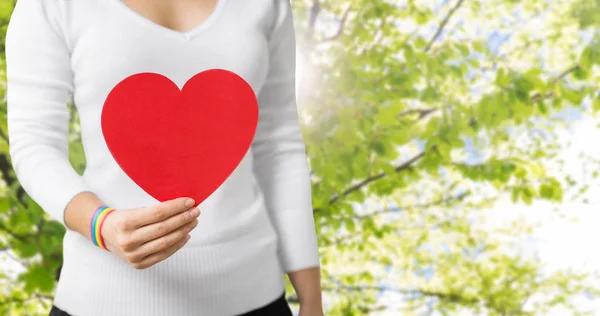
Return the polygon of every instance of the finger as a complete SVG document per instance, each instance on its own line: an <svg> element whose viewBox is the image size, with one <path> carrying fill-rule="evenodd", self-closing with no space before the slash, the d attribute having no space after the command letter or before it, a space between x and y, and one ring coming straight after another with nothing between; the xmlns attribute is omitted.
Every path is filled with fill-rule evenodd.
<svg viewBox="0 0 600 316"><path fill-rule="evenodd" d="M140 258L140 259L152 254L162 251L168 248L183 238L192 230L198 225L198 221L197 219L179 228L164 236L150 241L139 246L134 255L134 259Z"/></svg>
<svg viewBox="0 0 600 316"><path fill-rule="evenodd" d="M187 235L178 241L173 245L168 248L156 253L154 253L144 258L141 262L134 265L135 268L140 269L145 269L154 265L159 262L163 261L168 258L174 254L184 246L189 240L191 236Z"/></svg>
<svg viewBox="0 0 600 316"><path fill-rule="evenodd" d="M154 206L145 208L136 209L131 217L133 222L131 223L136 227L141 227L153 223L160 222L177 214L190 209L195 203L194 199L182 197L160 203Z"/></svg>
<svg viewBox="0 0 600 316"><path fill-rule="evenodd" d="M163 221L144 226L139 228L132 233L132 238L136 244L140 245L166 235L171 232L196 219L200 214L198 207L193 207L187 211L177 214Z"/></svg>

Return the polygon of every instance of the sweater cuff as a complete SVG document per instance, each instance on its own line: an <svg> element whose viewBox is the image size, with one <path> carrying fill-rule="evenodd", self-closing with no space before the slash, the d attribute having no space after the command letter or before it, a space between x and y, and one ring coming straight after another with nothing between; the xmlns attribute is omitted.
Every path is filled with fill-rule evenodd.
<svg viewBox="0 0 600 316"><path fill-rule="evenodd" d="M275 220L280 223L279 228L280 247L279 254L283 269L287 273L314 267L320 266L317 237L315 233L315 225L311 210L291 211L282 213L281 216L285 216L285 221Z"/></svg>
<svg viewBox="0 0 600 316"><path fill-rule="evenodd" d="M66 227L66 223L64 218L66 207L76 195L82 192L91 192L90 188L83 179L72 167L70 163L61 161L53 164L28 170L26 176L19 173L22 186L32 199L47 213L55 220L59 222ZM41 175L38 177L34 177L35 174Z"/></svg>

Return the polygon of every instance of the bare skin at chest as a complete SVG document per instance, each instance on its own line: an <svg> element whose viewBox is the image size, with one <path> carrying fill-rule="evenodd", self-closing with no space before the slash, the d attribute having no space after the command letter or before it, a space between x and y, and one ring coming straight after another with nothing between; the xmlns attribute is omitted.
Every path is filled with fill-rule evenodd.
<svg viewBox="0 0 600 316"><path fill-rule="evenodd" d="M145 18L154 23L178 32L187 32L202 24L214 11L219 0L120 0L127 6Z"/></svg>

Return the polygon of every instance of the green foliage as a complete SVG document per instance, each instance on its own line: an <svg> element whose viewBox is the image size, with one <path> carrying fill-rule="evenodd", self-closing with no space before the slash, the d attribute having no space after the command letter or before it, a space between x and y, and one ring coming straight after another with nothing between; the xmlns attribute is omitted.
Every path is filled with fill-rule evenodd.
<svg viewBox="0 0 600 316"><path fill-rule="evenodd" d="M598 0L544 1L540 0L466 1L427 1L341 0L293 1L301 56L299 103L305 121L304 134L313 175L313 202L321 249L323 289L332 302L326 315L367 315L386 308L376 298L382 291L402 296L401 315L416 315L427 309L449 315L459 313L491 315L540 315L559 305L575 311L568 300L583 292L597 294L597 290L586 285L588 275L566 271L545 274L542 262L524 254L519 246L534 228L519 220L499 228L489 223L485 211L501 199L528 204L544 201L558 204L581 195L590 184L563 175L558 154L564 148L558 137L568 126L556 113L568 108L593 117L600 108L600 46L593 27L597 24ZM61 245L64 228L52 220L23 192L10 165L6 132L6 103L0 103L0 171L4 180L0 190L0 249L19 265L16 272L0 270L0 315L44 315L50 306L56 273L61 263ZM79 173L85 168L85 158L79 138L78 115L73 111L70 160ZM14 1L0 1L0 28L1 44ZM487 35L496 32L507 35L506 41L493 48ZM339 31L321 27L332 18L340 26ZM591 34L592 41L585 41L583 34ZM526 305L535 296L540 300Z"/></svg>
<svg viewBox="0 0 600 316"><path fill-rule="evenodd" d="M572 9L571 14L578 19L580 26L583 28L598 26L600 25L600 0L579 0L573 5Z"/></svg>
<svg viewBox="0 0 600 316"><path fill-rule="evenodd" d="M406 301L399 310L403 316L428 309L446 314L539 315L558 305L575 311L578 307L569 305L569 297L596 289L586 287L584 273L543 273L543 262L527 257L519 245L535 228L517 219L509 228L491 228L484 211L500 199L530 205L542 201L558 204L581 196L590 185L581 179L574 180L561 172L562 161L556 158L566 146L559 140L569 124L558 114L567 109L595 117L600 106L598 37L590 23L596 21L579 9L580 1L414 1L399 2L381 1L295 1L297 29L301 31L302 73L299 100L306 121L304 129L314 181L313 188L315 213L320 238L325 290L335 302L330 311L332 315L364 315L383 309L375 299L381 292L396 293ZM492 34L507 36L503 43L490 45ZM526 304L535 295L543 295L542 303ZM331 31L330 21L335 20L341 29Z"/></svg>

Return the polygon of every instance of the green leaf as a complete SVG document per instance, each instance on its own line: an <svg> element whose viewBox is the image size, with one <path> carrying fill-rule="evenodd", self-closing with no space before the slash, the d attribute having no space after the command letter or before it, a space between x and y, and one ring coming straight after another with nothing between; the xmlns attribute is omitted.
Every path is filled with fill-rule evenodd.
<svg viewBox="0 0 600 316"><path fill-rule="evenodd" d="M573 71L573 75L576 79L581 80L585 80L589 78L590 78L591 72L586 69L586 68L579 67Z"/></svg>
<svg viewBox="0 0 600 316"><path fill-rule="evenodd" d="M476 40L472 42L473 48L474 48L476 52L481 53L485 53L485 47L482 41Z"/></svg>
<svg viewBox="0 0 600 316"><path fill-rule="evenodd" d="M591 69L592 62L593 60L593 51L592 46L587 46L583 51L580 57L579 64L583 71L587 71Z"/></svg>
<svg viewBox="0 0 600 316"><path fill-rule="evenodd" d="M513 203L517 203L519 199L521 193L521 189L518 187L513 187L511 191L511 200Z"/></svg>
<svg viewBox="0 0 600 316"><path fill-rule="evenodd" d="M345 221L345 226L347 230L351 233L355 231L356 229L356 225L353 219L351 218L347 218Z"/></svg>
<svg viewBox="0 0 600 316"><path fill-rule="evenodd" d="M0 198L0 214L5 213L9 210L10 205L10 201L9 198Z"/></svg>
<svg viewBox="0 0 600 316"><path fill-rule="evenodd" d="M592 102L592 107L595 111L599 111L600 109L600 93Z"/></svg>
<svg viewBox="0 0 600 316"><path fill-rule="evenodd" d="M423 37L419 36L415 41L415 48L419 49L420 50L424 49L427 44L426 40Z"/></svg>
<svg viewBox="0 0 600 316"><path fill-rule="evenodd" d="M533 190L529 187L524 187L521 192L522 194L521 196L523 200L527 205L531 205L533 202L534 194Z"/></svg>
<svg viewBox="0 0 600 316"><path fill-rule="evenodd" d="M548 108L545 102L541 101L536 103L538 108L538 109L542 114L547 115L549 112Z"/></svg>
<svg viewBox="0 0 600 316"><path fill-rule="evenodd" d="M379 166L381 166L383 170L386 174L391 175L396 174L396 172L395 167L390 164L386 163L383 163Z"/></svg>
<svg viewBox="0 0 600 316"><path fill-rule="evenodd" d="M13 245L13 250L19 257L24 258L30 258L34 256L39 253L39 246L35 244L32 240L28 240L30 241L26 243L18 242L14 242Z"/></svg>
<svg viewBox="0 0 600 316"><path fill-rule="evenodd" d="M505 87L509 86L511 81L510 78L506 72L507 71L503 68L500 68L497 73L496 76L496 84L501 87Z"/></svg>
<svg viewBox="0 0 600 316"><path fill-rule="evenodd" d="M550 185L546 184L542 184L540 187L540 196L545 199L551 200L553 198L554 194L553 187Z"/></svg>
<svg viewBox="0 0 600 316"><path fill-rule="evenodd" d="M454 45L458 48L462 55L464 57L468 56L470 53L469 47L466 44L462 43L457 43Z"/></svg>
<svg viewBox="0 0 600 316"><path fill-rule="evenodd" d="M38 290L42 292L51 292L54 286L54 281L52 272L39 265L32 265L27 271L19 276L19 280L24 281L24 289L29 292L32 292Z"/></svg>

